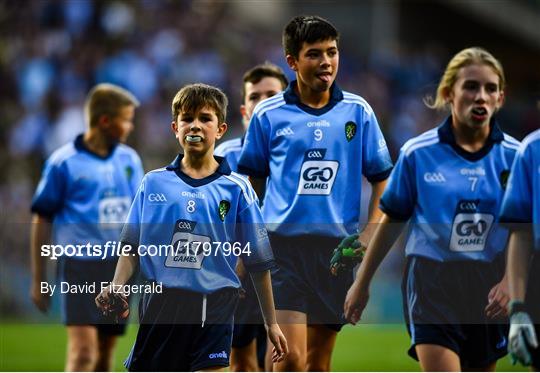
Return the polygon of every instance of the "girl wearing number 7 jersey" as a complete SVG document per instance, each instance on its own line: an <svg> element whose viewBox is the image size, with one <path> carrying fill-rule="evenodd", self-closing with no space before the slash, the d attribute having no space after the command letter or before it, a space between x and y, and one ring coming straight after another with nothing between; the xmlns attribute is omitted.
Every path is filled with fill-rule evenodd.
<svg viewBox="0 0 540 373"><path fill-rule="evenodd" d="M407 265L403 281L404 312L411 341L409 354L420 362L421 368L426 371L456 371L466 369L481 371L494 371L497 360L506 354L505 326L496 321L504 312L508 300L504 276L504 248L509 232L498 225L498 213L512 162L519 144L516 140L502 132L493 116L503 104L505 79L501 64L488 52L480 48L468 48L455 55L449 63L438 87L436 99L431 108L450 108L450 116L439 126L409 141L402 147L398 161L380 203L384 215L358 271L357 278L348 292L344 306L345 316L352 323L358 322L369 298L369 287L375 271L400 233L405 221L411 221L411 230L406 247Z"/></svg>

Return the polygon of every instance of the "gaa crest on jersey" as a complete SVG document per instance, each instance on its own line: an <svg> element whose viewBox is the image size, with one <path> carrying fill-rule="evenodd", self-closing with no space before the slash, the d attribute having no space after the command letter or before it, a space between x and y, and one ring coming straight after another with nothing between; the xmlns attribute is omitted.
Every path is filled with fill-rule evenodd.
<svg viewBox="0 0 540 373"><path fill-rule="evenodd" d="M506 190L506 188L510 173L510 170L506 169L502 171L500 175L500 180L501 186L503 190Z"/></svg>
<svg viewBox="0 0 540 373"><path fill-rule="evenodd" d="M324 160L327 149L310 149L306 151L300 173L298 191L297 189L297 194L302 195L330 195L339 167L339 162L332 160Z"/></svg>
<svg viewBox="0 0 540 373"><path fill-rule="evenodd" d="M225 200L221 200L219 204L218 209L219 216L221 221L224 221L226 216L229 211L230 207L230 202Z"/></svg>
<svg viewBox="0 0 540 373"><path fill-rule="evenodd" d="M357 127L356 123L350 121L345 124L345 133L347 141L350 142L354 137L356 135Z"/></svg>
<svg viewBox="0 0 540 373"><path fill-rule="evenodd" d="M131 181L132 175L133 177L134 170L132 166L129 165L125 167L124 170L125 175L128 181Z"/></svg>

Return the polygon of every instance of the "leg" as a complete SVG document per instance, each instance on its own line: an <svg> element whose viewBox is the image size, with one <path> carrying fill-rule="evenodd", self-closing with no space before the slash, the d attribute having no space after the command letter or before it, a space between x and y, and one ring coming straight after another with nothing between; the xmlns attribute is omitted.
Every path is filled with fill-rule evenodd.
<svg viewBox="0 0 540 373"><path fill-rule="evenodd" d="M255 372L259 371L258 367L256 345L256 339L253 339L247 346L241 347L233 347L231 353L231 360L230 371L235 372L241 371L250 372Z"/></svg>
<svg viewBox="0 0 540 373"><path fill-rule="evenodd" d="M97 371L112 371L114 367L113 366L114 350L117 341L117 337L113 335L109 335L98 332L98 347L99 349L98 354L98 358L96 368Z"/></svg>
<svg viewBox="0 0 540 373"><path fill-rule="evenodd" d="M267 345L265 357L264 366L264 371L267 372L271 372L273 371L272 354L272 348L273 348L272 344L268 338L267 341Z"/></svg>
<svg viewBox="0 0 540 373"><path fill-rule="evenodd" d="M225 371L226 367L221 366L218 366L214 367L209 367L198 370L200 372L221 372Z"/></svg>
<svg viewBox="0 0 540 373"><path fill-rule="evenodd" d="M420 344L416 346L416 353L417 353L421 368L424 371L436 371L457 372L461 370L460 359L456 353L448 348L439 345L431 344Z"/></svg>
<svg viewBox="0 0 540 373"><path fill-rule="evenodd" d="M283 361L273 365L273 371L306 371L307 337L307 319L306 314L298 311L278 310L276 312L277 320L284 335L287 340L289 349L289 353ZM269 342L269 348L272 348L272 344Z"/></svg>
<svg viewBox="0 0 540 373"><path fill-rule="evenodd" d="M319 325L309 325L307 329L307 371L330 371L331 359L337 336L337 332L323 325L317 324Z"/></svg>
<svg viewBox="0 0 540 373"><path fill-rule="evenodd" d="M66 362L65 371L93 371L96 369L96 365L98 358L98 338L97 329L93 326L84 325L86 326L67 326L67 340L68 338Z"/></svg>

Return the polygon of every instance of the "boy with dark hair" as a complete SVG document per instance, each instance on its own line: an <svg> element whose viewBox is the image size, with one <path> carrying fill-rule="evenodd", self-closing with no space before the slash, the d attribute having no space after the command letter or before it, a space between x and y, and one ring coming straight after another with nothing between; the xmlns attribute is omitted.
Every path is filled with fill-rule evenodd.
<svg viewBox="0 0 540 373"><path fill-rule="evenodd" d="M139 104L136 98L126 90L110 84L99 84L91 90L85 104L85 113L88 130L74 141L55 151L46 162L41 179L34 196L31 209L34 214L31 235L32 290L31 297L36 306L44 313L48 310L51 293L45 292L42 285L47 283L45 258L40 251L43 245L51 243L51 230L57 245L100 245L118 240L121 228L143 174L141 161L134 150L123 144L132 130L134 111ZM88 292L77 294L61 292L62 318L67 327L68 343L66 365L66 371L106 371L111 369L116 336L124 333L125 324L111 325L112 319L104 318L94 307L95 294ZM109 279L113 275L117 256L96 257L83 250L80 255L59 257L58 272L60 280L71 285L98 284Z"/></svg>
<svg viewBox="0 0 540 373"><path fill-rule="evenodd" d="M257 305L253 286L240 258L237 264L236 271L242 283L242 292L235 315L235 323L233 335L231 358L231 371L253 371L264 370L264 359L266 348L266 334ZM244 130L247 130L253 110L259 102L273 96L287 87L288 81L283 71L277 66L269 62L265 62L250 69L243 75L242 94L242 104L240 108ZM226 158L232 171L237 171L237 164L243 142L243 136L223 142L216 148L214 154Z"/></svg>
<svg viewBox="0 0 540 373"><path fill-rule="evenodd" d="M236 307L240 282L235 272L236 260L240 255L254 282L269 337L274 345L274 361L280 361L287 352L286 340L276 322L269 269L273 264L273 257L255 193L245 178L231 171L225 159L213 155L215 141L223 136L227 128L225 121L227 98L219 89L202 84L192 84L181 89L174 98L172 106L173 120L170 126L184 151L167 167L149 172L144 178L131 208L121 239L123 244L138 248L137 255L121 256L112 284L96 298L97 306L106 311L115 286L124 286L139 266L145 280L162 285L162 292L146 292L140 302L140 326L136 341L125 365L132 371L173 371L218 370L229 365L234 311ZM151 252L150 246L171 248L165 251Z"/></svg>
<svg viewBox="0 0 540 373"><path fill-rule="evenodd" d="M362 175L372 183L369 223L376 223L381 213L377 206L392 165L385 141L372 109L363 98L341 90L334 82L339 65L338 32L328 21L316 16L297 16L284 28L283 43L288 65L296 72L296 78L284 92L262 102L255 108L246 136L239 162L239 171L253 177L268 178L263 206L263 218L269 229L277 265L272 274L278 321L291 347L291 352L284 362L274 367L280 370L292 371L303 370L328 371L337 334L345 322L342 316L342 308L347 290L353 280L352 267L336 278L330 274L328 267L333 251L343 236L352 235L359 227ZM360 241L365 247L371 238L373 226L369 224L360 234Z"/></svg>

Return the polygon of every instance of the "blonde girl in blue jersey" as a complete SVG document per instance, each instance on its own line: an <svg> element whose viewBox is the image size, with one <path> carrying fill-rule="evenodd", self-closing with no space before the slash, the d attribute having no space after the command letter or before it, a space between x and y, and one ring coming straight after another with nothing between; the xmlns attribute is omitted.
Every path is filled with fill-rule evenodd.
<svg viewBox="0 0 540 373"><path fill-rule="evenodd" d="M404 222L410 221L412 226L406 250L408 262L403 284L405 317L411 338L410 355L418 360L423 371L458 371L466 369L480 371L494 371L497 360L506 354L505 330L492 319L504 316L508 298L506 281L504 277L504 245L508 232L497 225L497 216L510 166L519 143L501 132L493 116L503 104L505 81L502 65L490 53L480 48L468 48L456 54L450 61L440 82L435 101L430 107L438 109L449 108L450 115L441 126L411 140L402 147L400 157L381 200L381 208L384 214L358 271L356 280L348 292L344 307L345 316L353 325L359 321L368 301L370 284L377 269L403 228Z"/></svg>

